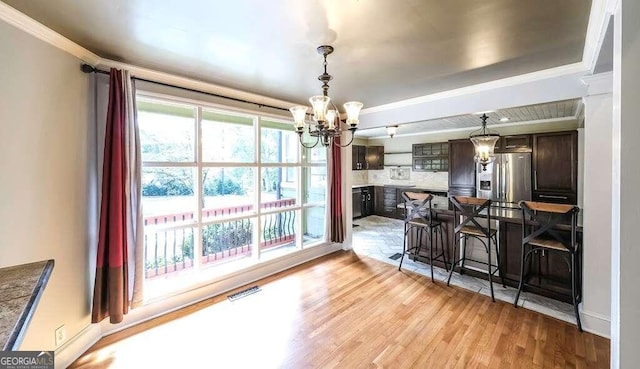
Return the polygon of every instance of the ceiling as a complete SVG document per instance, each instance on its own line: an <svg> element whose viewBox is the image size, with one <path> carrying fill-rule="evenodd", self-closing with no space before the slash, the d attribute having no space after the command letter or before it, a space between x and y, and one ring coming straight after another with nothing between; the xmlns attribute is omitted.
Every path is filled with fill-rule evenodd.
<svg viewBox="0 0 640 369"><path fill-rule="evenodd" d="M525 124L543 124L554 120L575 119L577 124L583 111L581 98L563 101L532 105L502 109L489 112L485 112L489 118L486 123L489 128L498 130L502 127ZM396 136L414 135L438 132L479 129L481 125L480 113L449 117L406 124L398 126ZM389 138L385 127L356 131L356 137L367 138ZM503 123L500 118L509 118Z"/></svg>
<svg viewBox="0 0 640 369"><path fill-rule="evenodd" d="M247 0L224 1L180 0L55 0L3 0L3 1L102 57L293 102L305 103L307 97L321 92L317 77L322 71L322 59L314 50L322 43L332 44L336 50L329 58L328 72L334 76L329 94L337 103L358 99L369 107L582 61L591 0L485 0L481 1L455 0L273 0L269 1Z"/></svg>

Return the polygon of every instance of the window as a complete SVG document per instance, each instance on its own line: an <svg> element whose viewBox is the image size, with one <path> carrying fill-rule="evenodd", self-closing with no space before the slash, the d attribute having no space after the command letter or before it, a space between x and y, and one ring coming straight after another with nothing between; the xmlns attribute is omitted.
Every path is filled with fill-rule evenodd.
<svg viewBox="0 0 640 369"><path fill-rule="evenodd" d="M140 94L137 98L138 117L141 140L143 176L142 181L144 226L144 245L147 289L145 298L157 296L185 287L185 278L212 271L218 274L248 267L263 260L275 258L325 241L325 209L327 185L325 148L302 149L291 122L231 111L222 110L199 104L177 103Z"/></svg>

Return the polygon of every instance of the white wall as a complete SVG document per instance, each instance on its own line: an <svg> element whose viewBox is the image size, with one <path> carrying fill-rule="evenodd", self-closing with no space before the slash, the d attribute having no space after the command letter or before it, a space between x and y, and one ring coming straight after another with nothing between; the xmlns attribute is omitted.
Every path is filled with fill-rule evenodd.
<svg viewBox="0 0 640 369"><path fill-rule="evenodd" d="M0 21L0 141L0 167L3 173L0 185L0 267L32 262L45 259L55 259L55 267L21 346L22 350L55 350L54 329L65 324L68 339L89 325L92 287L97 214L95 200L95 136L91 77L81 72L79 60L5 23Z"/></svg>
<svg viewBox="0 0 640 369"><path fill-rule="evenodd" d="M611 201L612 173L611 169L613 147L612 142L612 119L613 115L611 74L584 78L589 85L590 95L584 98L585 112L584 147L588 148L584 153L583 212L584 239L583 244L583 298L582 309L583 325L585 329L605 336L610 336L611 266Z"/></svg>
<svg viewBox="0 0 640 369"><path fill-rule="evenodd" d="M640 157L640 147L638 143L640 136L640 125L638 121L640 114L640 26L640 2L636 0L620 0L615 14L614 25L614 70L613 107L614 111L613 156L613 189L612 202L613 206L612 239L612 326L611 356L613 368L636 368L640 360L640 352L637 347L640 340L640 274L637 269L640 258L640 248L638 244L638 228L640 224L640 166L638 162Z"/></svg>

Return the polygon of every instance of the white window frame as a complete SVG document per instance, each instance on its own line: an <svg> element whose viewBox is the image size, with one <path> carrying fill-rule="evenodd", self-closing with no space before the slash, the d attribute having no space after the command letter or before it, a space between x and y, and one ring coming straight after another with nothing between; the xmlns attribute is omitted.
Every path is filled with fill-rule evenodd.
<svg viewBox="0 0 640 369"><path fill-rule="evenodd" d="M162 167L167 168L192 168L196 170L194 181L194 192L197 203L193 205L195 213L194 220L177 225L162 227L157 229L168 231L194 227L193 272L198 273L204 269L215 269L215 266L202 265L202 233L205 226L245 219L253 222L253 239L251 260L256 264L265 261L261 256L260 239L262 232L261 216L275 214L286 211L295 211L297 220L295 226L296 236L296 250L285 254L288 255L312 247L327 244L328 236L325 225L322 239L309 243L305 245L303 241L304 210L323 206L326 211L329 203L329 192L328 174L325 178L325 200L321 203L306 203L303 193L303 177L304 168L319 167L328 168L327 160L323 163L315 163L309 162L303 158L303 145L297 145L297 161L293 163L261 163L261 121L265 120L293 125L293 121L280 116L226 106L204 101L184 98L141 90L137 90L135 98L159 103L176 104L195 108L194 153L194 162L178 162L142 161L142 168ZM204 168L225 168L223 167L244 168L254 168L254 210L237 216L203 220L201 206L204 194L202 188L202 177ZM255 141L254 160L250 162L221 162L211 163L202 161L202 124L203 110L224 114L237 115L253 119ZM261 209L261 187L262 169L270 167L297 168L296 205L282 209ZM266 259L270 261L278 257Z"/></svg>

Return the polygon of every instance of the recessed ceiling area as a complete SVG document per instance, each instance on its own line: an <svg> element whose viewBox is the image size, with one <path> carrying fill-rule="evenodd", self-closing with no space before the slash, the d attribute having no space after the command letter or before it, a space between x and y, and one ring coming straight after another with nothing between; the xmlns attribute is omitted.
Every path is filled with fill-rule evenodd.
<svg viewBox="0 0 640 369"><path fill-rule="evenodd" d="M510 127L519 125L547 124L555 121L574 120L577 129L583 111L581 98L563 101L517 107L496 110L489 112L480 112L476 114L469 114L399 125L395 137L441 132L448 132L479 129L481 124L480 114L485 113L489 118L486 123L489 128L498 130L502 127ZM388 138L389 136L385 127L374 128L356 131L355 137L366 138ZM390 122L390 126L395 125Z"/></svg>
<svg viewBox="0 0 640 369"><path fill-rule="evenodd" d="M166 0L55 0L2 0L8 4L102 57L297 103L306 103L306 99L321 92L318 76L322 71L322 59L314 49L325 42L337 49L329 58L328 72L334 76L329 94L337 104L356 99L370 107L582 61L591 0L496 0L474 1L452 0L329 0L215 1L185 0L178 2Z"/></svg>

